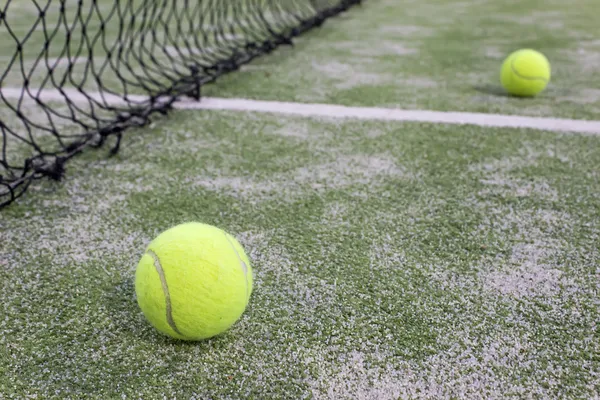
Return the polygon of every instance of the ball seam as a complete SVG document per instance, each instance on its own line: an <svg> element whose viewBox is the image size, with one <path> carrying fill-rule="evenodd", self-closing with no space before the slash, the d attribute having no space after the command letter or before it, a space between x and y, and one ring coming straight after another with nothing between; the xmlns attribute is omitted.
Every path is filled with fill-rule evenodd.
<svg viewBox="0 0 600 400"><path fill-rule="evenodd" d="M239 261L241 266L244 273L245 281L246 294L246 298L248 298L249 294L248 279L247 275L248 273L248 268L245 262L243 261L234 244L227 235L225 233L225 237L228 242L235 253Z"/></svg>
<svg viewBox="0 0 600 400"><path fill-rule="evenodd" d="M154 259L154 266L159 276L165 299L166 305L166 318L167 322L173 331L182 336L184 336L179 330L173 318L172 311L172 305L170 297L170 294L164 271L161 264L160 260L158 256L155 252L148 248L147 253Z"/></svg>
<svg viewBox="0 0 600 400"><path fill-rule="evenodd" d="M546 79L542 77L528 77L521 74L519 72L516 68L514 64L518 58L518 56L511 61L510 65L512 72L520 78L523 79L533 81L541 81L545 83L548 83L548 79Z"/></svg>

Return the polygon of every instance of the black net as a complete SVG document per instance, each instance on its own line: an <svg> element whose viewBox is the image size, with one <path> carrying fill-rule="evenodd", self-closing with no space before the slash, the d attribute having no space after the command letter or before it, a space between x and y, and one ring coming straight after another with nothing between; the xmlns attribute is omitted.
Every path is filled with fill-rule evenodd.
<svg viewBox="0 0 600 400"><path fill-rule="evenodd" d="M118 152L121 136L126 128L148 124L151 114L168 112L176 98L183 96L200 99L201 86L282 45L290 44L293 37L321 24L327 19L360 2L359 0L30 0L9 0L0 7L0 208L9 204L22 194L34 180L46 177L58 180L63 175L65 162L88 147L101 147L111 136L111 152Z"/></svg>

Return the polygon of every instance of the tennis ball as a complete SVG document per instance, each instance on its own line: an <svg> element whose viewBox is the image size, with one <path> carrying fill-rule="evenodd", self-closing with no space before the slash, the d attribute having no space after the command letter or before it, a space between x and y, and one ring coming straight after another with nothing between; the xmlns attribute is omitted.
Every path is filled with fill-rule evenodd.
<svg viewBox="0 0 600 400"><path fill-rule="evenodd" d="M217 227L195 222L191 222L175 226L161 233L149 245L138 263L135 275L135 290L138 304L146 319L160 332L177 339L186 340L200 340L210 338L227 330L241 317L247 305L252 291L253 281L251 265L240 243L233 237Z"/></svg>
<svg viewBox="0 0 600 400"><path fill-rule="evenodd" d="M504 88L512 95L525 97L537 95L544 90L550 81L551 73L551 68L548 59L540 52L530 49L522 49L514 52L507 57L502 66L501 73L501 82Z"/></svg>

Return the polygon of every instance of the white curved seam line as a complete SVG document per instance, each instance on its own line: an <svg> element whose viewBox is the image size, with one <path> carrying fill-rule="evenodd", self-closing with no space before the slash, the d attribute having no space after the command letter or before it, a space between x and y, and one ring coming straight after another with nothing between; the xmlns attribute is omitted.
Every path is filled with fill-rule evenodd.
<svg viewBox="0 0 600 400"><path fill-rule="evenodd" d="M246 264L242 259L240 255L235 247L233 243L226 234L224 234L226 239L227 240L234 251L242 267L245 277L246 294L246 298L248 298L249 293L248 280L248 269Z"/></svg>
<svg viewBox="0 0 600 400"><path fill-rule="evenodd" d="M523 75L519 73L514 64L516 61L517 57L514 57L516 58L512 60L510 65L513 72L516 75L520 78L525 80L536 81L541 81L548 84L548 80L542 77L528 77Z"/></svg>
<svg viewBox="0 0 600 400"><path fill-rule="evenodd" d="M174 321L172 313L172 307L169 290L164 272L159 258L157 254L151 250L147 250L147 253L153 258L154 262L154 266L160 278L161 284L165 298L166 304L166 318L169 325L177 334L182 335L182 334L177 327Z"/></svg>

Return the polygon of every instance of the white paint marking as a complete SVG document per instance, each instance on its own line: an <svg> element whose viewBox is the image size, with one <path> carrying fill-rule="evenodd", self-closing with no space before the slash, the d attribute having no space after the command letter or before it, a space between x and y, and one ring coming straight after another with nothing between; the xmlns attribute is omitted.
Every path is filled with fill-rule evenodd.
<svg viewBox="0 0 600 400"><path fill-rule="evenodd" d="M186 56L199 57L203 57L208 55L215 54L231 53L231 49L223 48L225 47L210 47L196 48L188 49L183 47L167 46L163 48L165 53L172 57L178 57L181 55Z"/></svg>
<svg viewBox="0 0 600 400"><path fill-rule="evenodd" d="M0 92L2 96L8 99L20 99L23 95L23 100L29 99L33 96L38 98L45 103L52 102L64 102L67 97L71 103L85 102L91 99L101 103L105 103L113 105L125 105L127 102L120 96L107 93L88 93L84 94L76 89L63 89L64 94L57 90L50 90L31 88L27 91L32 94L23 94L23 89L17 88L1 88ZM130 102L140 103L146 101L149 97L138 95L128 95L127 98Z"/></svg>
<svg viewBox="0 0 600 400"><path fill-rule="evenodd" d="M88 63L90 59L86 56L79 56L81 57L69 59L68 57L60 58L48 58L48 64L51 66L66 66L75 64L79 64ZM40 64L44 64L44 59L40 60Z"/></svg>
<svg viewBox="0 0 600 400"><path fill-rule="evenodd" d="M204 98L199 102L192 100L180 100L174 103L174 108L179 109L226 110L233 111L270 113L316 117L369 120L434 123L447 124L470 125L489 127L522 128L551 131L580 133L600 136L600 121L550 118L461 112L447 112L420 110L407 110L387 108L367 107L351 107L338 105L320 104L311 104L243 99ZM122 97L105 93L89 93L83 94L75 89L63 89L71 102L86 101L91 98L97 101L117 105L127 103ZM56 90L29 89L31 93L46 102L65 100L64 95ZM0 90L4 98L21 98L23 90L18 88L5 88ZM128 95L127 102L141 103L147 100L147 96L135 95Z"/></svg>
<svg viewBox="0 0 600 400"><path fill-rule="evenodd" d="M203 98L201 102L185 101L179 101L174 106L179 109L197 109L247 111L319 117L390 121L398 121L471 125L490 127L528 128L532 129L565 132L574 132L595 135L600 135L600 121L593 121L504 115L460 112L449 112L362 107L352 107L324 104L309 104L238 99Z"/></svg>

